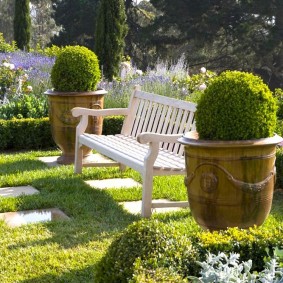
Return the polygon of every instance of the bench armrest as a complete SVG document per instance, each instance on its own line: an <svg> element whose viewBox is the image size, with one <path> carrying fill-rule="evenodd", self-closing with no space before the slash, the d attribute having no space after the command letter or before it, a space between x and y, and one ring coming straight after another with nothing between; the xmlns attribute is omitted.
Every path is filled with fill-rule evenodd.
<svg viewBox="0 0 283 283"><path fill-rule="evenodd" d="M157 143L162 142L171 143L175 143L179 140L177 139L183 136L183 134L160 134L147 132L143 132L145 133L142 133L137 136L137 140L138 142L143 144L148 143Z"/></svg>
<svg viewBox="0 0 283 283"><path fill-rule="evenodd" d="M101 109L93 109L78 107L76 107L71 110L74 117L79 117L80 115L80 121L76 128L76 141L78 137L78 136L84 133L87 127L88 123L88 117L91 116L113 116L124 115L128 115L129 109L127 108L121 108Z"/></svg>
<svg viewBox="0 0 283 283"><path fill-rule="evenodd" d="M119 108L101 109L93 109L78 107L76 107L71 110L72 114L74 117L85 116L111 116L128 115L129 109L127 108Z"/></svg>

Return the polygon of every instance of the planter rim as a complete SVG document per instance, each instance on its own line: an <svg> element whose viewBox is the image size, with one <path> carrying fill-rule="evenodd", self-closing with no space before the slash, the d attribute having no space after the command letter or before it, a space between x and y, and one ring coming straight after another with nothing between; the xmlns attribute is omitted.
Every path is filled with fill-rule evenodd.
<svg viewBox="0 0 283 283"><path fill-rule="evenodd" d="M71 92L66 91L66 92L57 91L52 89L48 89L48 90L44 92L44 94L52 96L83 96L100 95L104 95L108 93L105 89L98 89L94 91L89 91L75 92L69 91Z"/></svg>
<svg viewBox="0 0 283 283"><path fill-rule="evenodd" d="M227 147L227 148L236 146L239 147L256 146L271 145L275 145L280 143L283 142L283 138L276 134L272 137L258 139L244 140L225 141L219 140L200 140L197 131L191 131L186 133L180 138L178 140L181 144L190 146L209 147L215 147L213 148L222 147Z"/></svg>

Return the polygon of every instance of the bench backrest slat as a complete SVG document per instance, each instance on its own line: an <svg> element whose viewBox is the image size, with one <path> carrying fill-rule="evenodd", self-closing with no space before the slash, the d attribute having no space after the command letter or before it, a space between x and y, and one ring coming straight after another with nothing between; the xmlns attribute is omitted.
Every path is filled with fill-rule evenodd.
<svg viewBox="0 0 283 283"><path fill-rule="evenodd" d="M145 92L138 89L134 91L129 104L130 114L126 117L121 134L137 137L141 132L151 132L163 134L178 134L187 132L195 128L194 123L194 114L196 110L196 104L189 102ZM174 144L162 143L161 147L169 151L179 155L183 155L183 146L178 143Z"/></svg>

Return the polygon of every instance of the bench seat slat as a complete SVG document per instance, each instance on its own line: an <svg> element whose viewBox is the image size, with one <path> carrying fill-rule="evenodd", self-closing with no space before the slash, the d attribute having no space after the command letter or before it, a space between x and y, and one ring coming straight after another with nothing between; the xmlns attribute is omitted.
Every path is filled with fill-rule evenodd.
<svg viewBox="0 0 283 283"><path fill-rule="evenodd" d="M83 136L89 138L93 142L97 144L103 145L103 144L115 151L119 154L125 155L134 160L138 163L143 165L144 158L148 150L149 146L146 144L141 144L137 142L136 138L131 137L122 135L108 135L108 136L88 134L85 133ZM160 169L165 170L182 171L185 167L185 163L184 158L167 151L160 148L158 156L154 164L154 169L158 170ZM120 161L113 159L116 161Z"/></svg>

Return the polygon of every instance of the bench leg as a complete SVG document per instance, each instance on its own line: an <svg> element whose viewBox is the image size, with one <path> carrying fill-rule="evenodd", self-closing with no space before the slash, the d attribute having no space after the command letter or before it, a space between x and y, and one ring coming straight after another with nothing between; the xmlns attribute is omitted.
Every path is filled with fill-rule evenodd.
<svg viewBox="0 0 283 283"><path fill-rule="evenodd" d="M152 171L150 172L145 172L143 176L143 182L142 201L142 207L141 216L149 218L151 216L152 210L151 212L152 206L152 199L153 181L153 176Z"/></svg>
<svg viewBox="0 0 283 283"><path fill-rule="evenodd" d="M123 172L126 170L126 165L120 163L119 166L120 171Z"/></svg>
<svg viewBox="0 0 283 283"><path fill-rule="evenodd" d="M75 149L75 155L74 168L74 172L79 174L82 173L82 168L83 152L82 147L77 141Z"/></svg>

